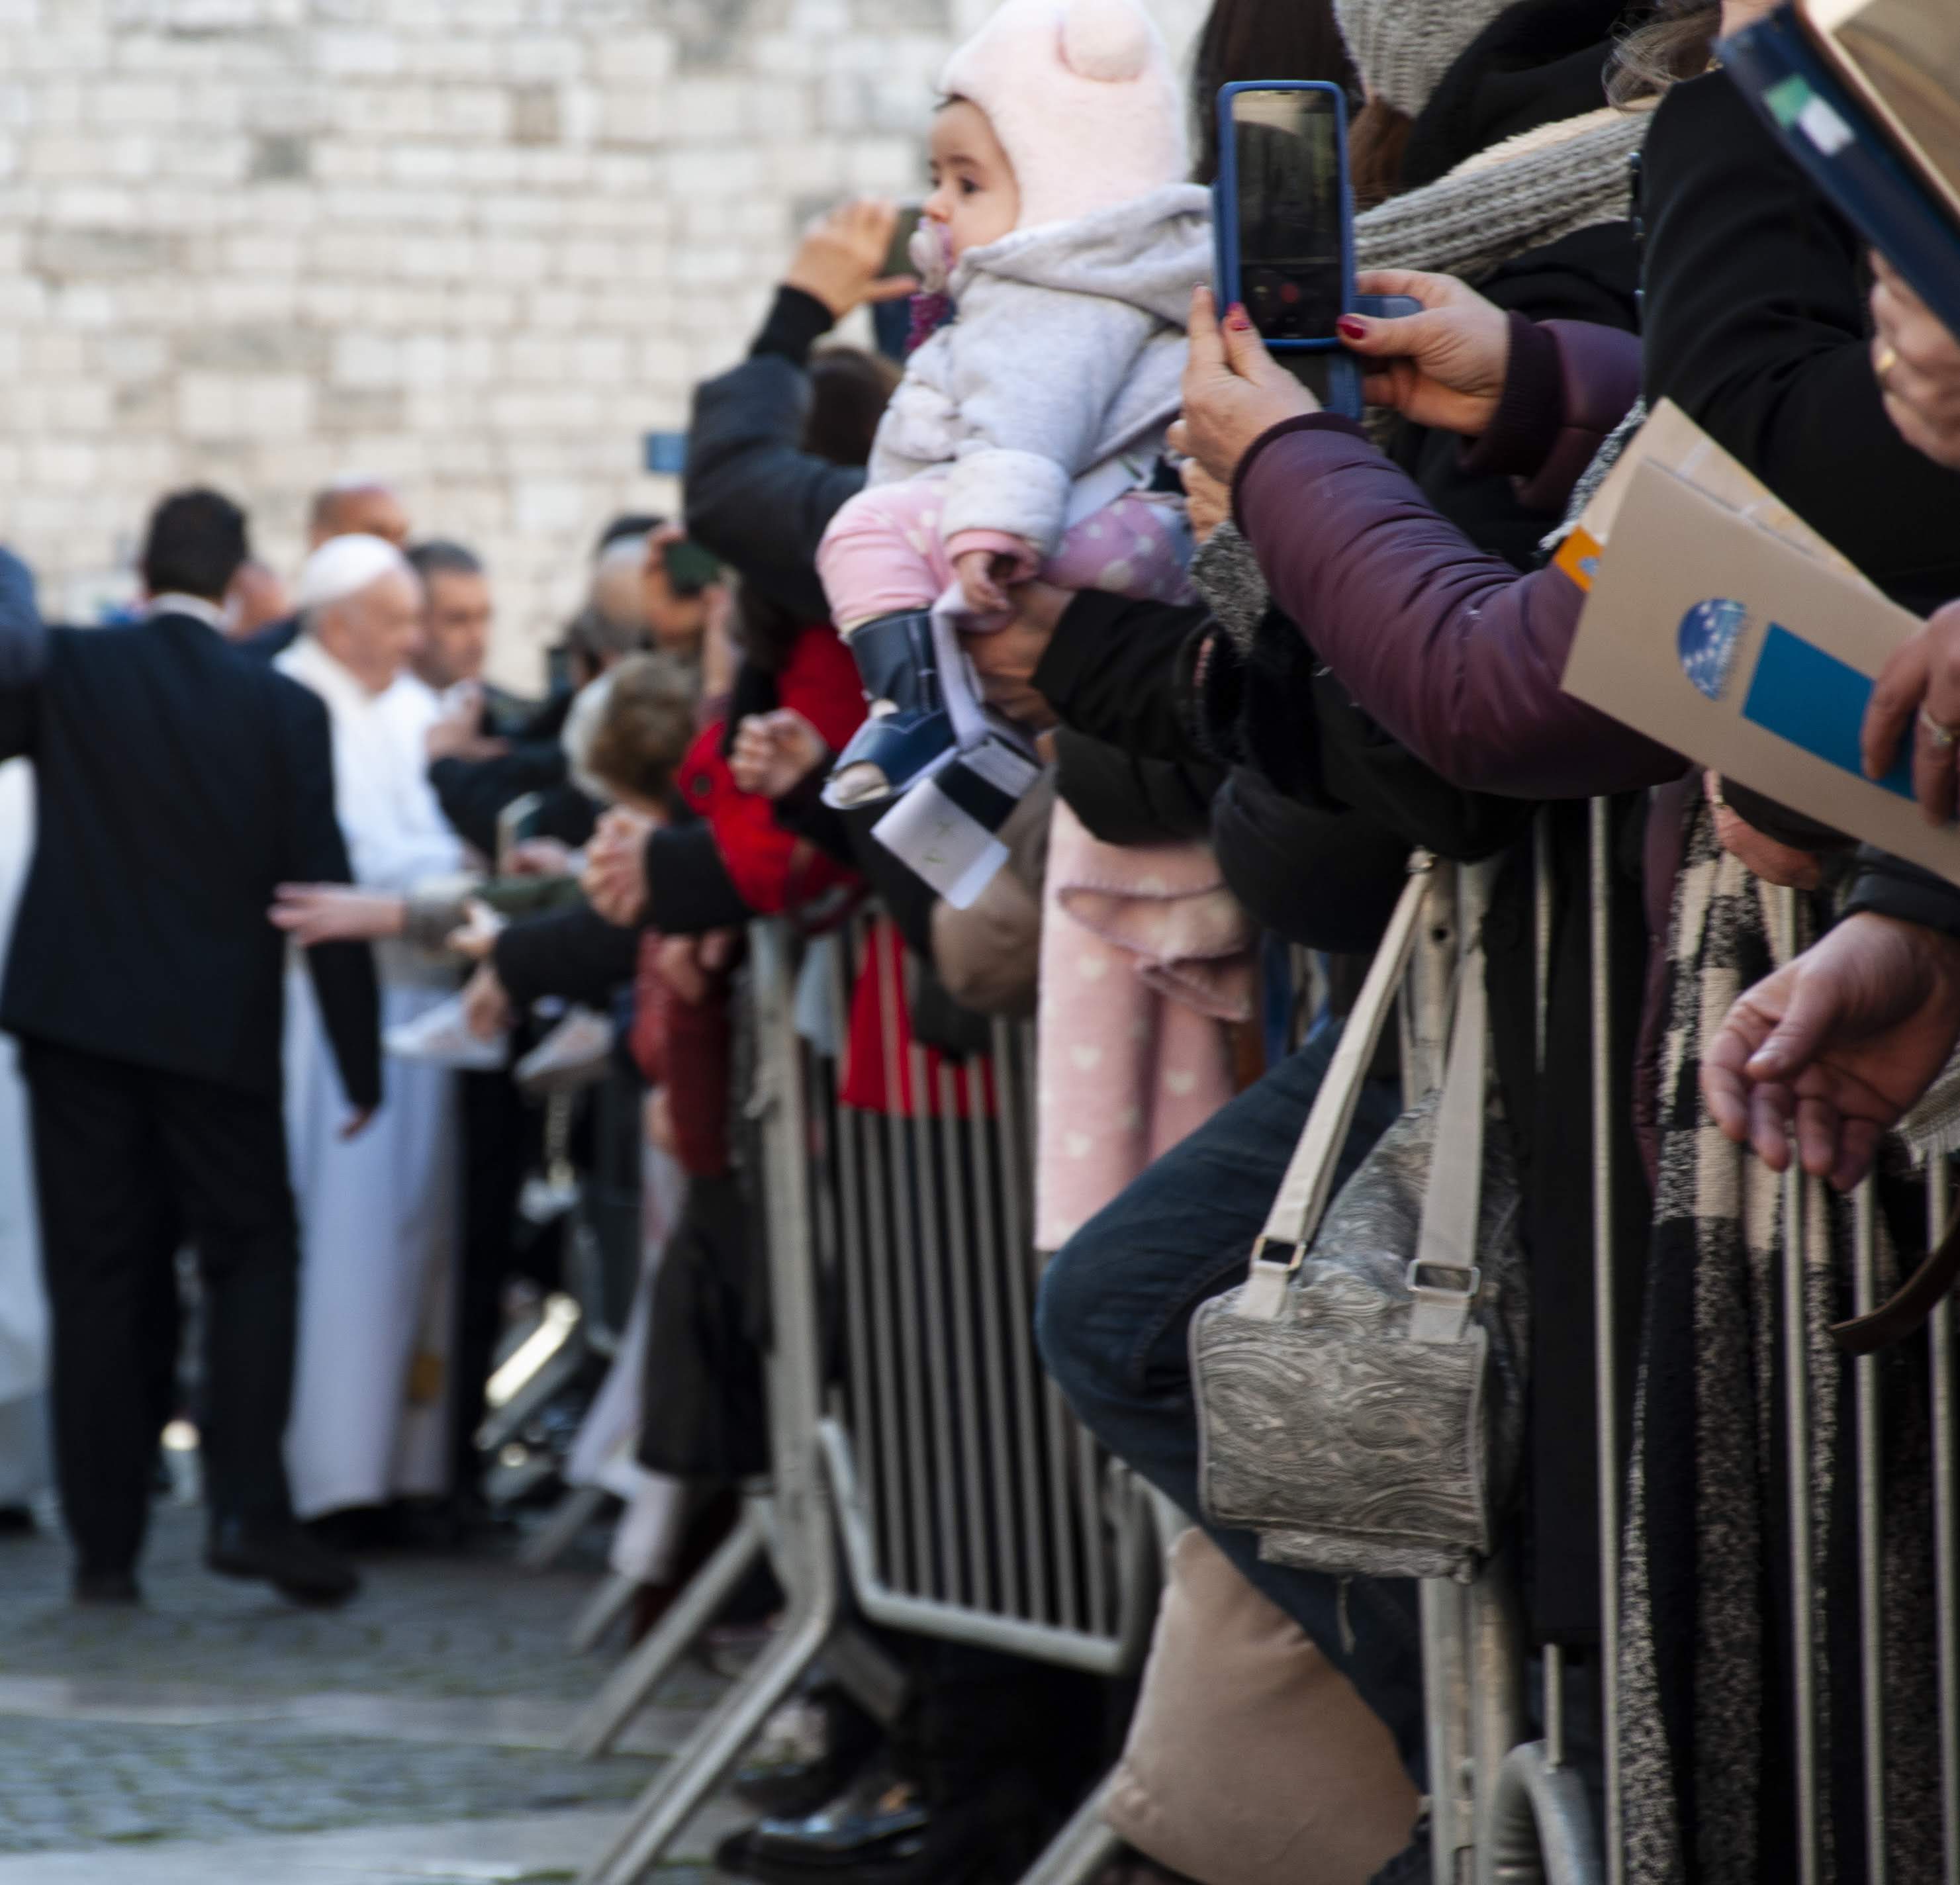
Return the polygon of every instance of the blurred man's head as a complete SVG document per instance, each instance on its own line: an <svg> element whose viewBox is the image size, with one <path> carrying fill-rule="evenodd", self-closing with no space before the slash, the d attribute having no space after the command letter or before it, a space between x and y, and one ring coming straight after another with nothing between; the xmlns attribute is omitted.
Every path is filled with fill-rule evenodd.
<svg viewBox="0 0 1960 1885"><path fill-rule="evenodd" d="M460 682L480 679L487 659L494 614L491 586L483 564L473 552L457 543L438 540L418 545L407 552L407 560L422 580L425 597L424 635L412 663L424 682L441 692Z"/></svg>
<svg viewBox="0 0 1960 1885"><path fill-rule="evenodd" d="M392 488L380 478L358 472L338 478L314 495L309 514L310 546L315 549L336 537L357 535L372 536L401 548L410 536L409 521L401 500Z"/></svg>
<svg viewBox="0 0 1960 1885"><path fill-rule="evenodd" d="M371 694L382 693L398 678L419 646L422 634L423 596L420 580L401 552L393 545L371 535L352 535L334 539L313 553L301 575L298 598L308 633Z"/></svg>
<svg viewBox="0 0 1960 1885"><path fill-rule="evenodd" d="M240 507L217 491L199 488L177 492L164 497L152 512L139 561L140 577L149 597L181 593L221 606L235 574L250 555L246 514Z"/></svg>
<svg viewBox="0 0 1960 1885"><path fill-rule="evenodd" d="M253 559L241 564L228 586L224 601L227 631L232 638L242 640L291 612L288 586L277 573L265 563Z"/></svg>

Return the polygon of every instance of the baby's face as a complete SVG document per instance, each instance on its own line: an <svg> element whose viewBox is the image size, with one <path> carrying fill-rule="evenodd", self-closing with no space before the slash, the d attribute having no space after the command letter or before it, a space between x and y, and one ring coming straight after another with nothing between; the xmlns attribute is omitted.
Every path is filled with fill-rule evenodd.
<svg viewBox="0 0 1960 1885"><path fill-rule="evenodd" d="M934 119L931 141L931 171L934 189L922 208L925 218L945 227L955 259L969 250L993 243L1013 230L1020 218L1020 197L1013 170L985 113L969 101L956 98L942 108Z"/></svg>

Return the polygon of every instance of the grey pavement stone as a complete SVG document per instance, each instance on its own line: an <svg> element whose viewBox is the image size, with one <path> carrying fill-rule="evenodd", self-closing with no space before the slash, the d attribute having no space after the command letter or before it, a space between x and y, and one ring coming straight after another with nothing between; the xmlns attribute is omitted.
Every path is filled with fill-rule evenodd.
<svg viewBox="0 0 1960 1885"><path fill-rule="evenodd" d="M570 1656L565 1633L593 1583L590 1571L527 1574L510 1562L508 1549L469 1557L388 1555L364 1562L364 1593L339 1613L296 1610L259 1587L225 1582L202 1568L202 1513L161 1504L142 1574L148 1601L140 1610L78 1610L68 1602L68 1553L58 1536L0 1539L0 1885L243 1880L457 1880L574 1877L638 1792L722 1684L692 1665L676 1676L624 1752L597 1763L578 1763L556 1751L561 1734L607 1673L608 1658ZM711 1809L662 1877L675 1885L709 1877L698 1869L729 1815ZM442 1829L474 1823L482 1837L458 1842Z"/></svg>

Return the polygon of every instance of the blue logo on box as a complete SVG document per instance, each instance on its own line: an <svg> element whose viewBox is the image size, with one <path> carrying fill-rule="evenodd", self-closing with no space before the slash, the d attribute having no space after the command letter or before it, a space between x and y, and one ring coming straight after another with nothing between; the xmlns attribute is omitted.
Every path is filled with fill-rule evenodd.
<svg viewBox="0 0 1960 1885"><path fill-rule="evenodd" d="M1707 599L1697 603L1682 618L1678 634L1678 653L1684 673L1694 686L1710 701L1719 701L1726 686L1747 612L1744 603L1732 599Z"/></svg>

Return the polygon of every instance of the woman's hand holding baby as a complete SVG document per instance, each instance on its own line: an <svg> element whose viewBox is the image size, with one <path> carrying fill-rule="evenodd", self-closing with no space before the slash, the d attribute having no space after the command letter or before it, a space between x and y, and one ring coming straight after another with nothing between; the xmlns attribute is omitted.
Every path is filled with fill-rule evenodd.
<svg viewBox="0 0 1960 1885"><path fill-rule="evenodd" d="M1364 294L1407 296L1423 304L1420 313L1391 319L1343 315L1337 326L1347 348L1367 361L1363 395L1370 404L1392 408L1414 424L1475 437L1489 428L1503 392L1509 364L1511 328L1505 313L1453 276L1404 271L1373 271L1358 275L1356 286Z"/></svg>
<svg viewBox="0 0 1960 1885"><path fill-rule="evenodd" d="M1201 286L1194 291L1190 322L1190 351L1183 380L1183 419L1172 431L1172 445L1197 459L1214 479L1229 488L1242 458L1253 443L1277 423L1321 410L1317 399L1273 359L1242 307L1230 309L1221 326L1211 290Z"/></svg>
<svg viewBox="0 0 1960 1885"><path fill-rule="evenodd" d="M793 710L780 709L766 714L747 716L740 723L729 756L730 771L738 789L775 801L782 798L832 756L822 736L808 720Z"/></svg>

